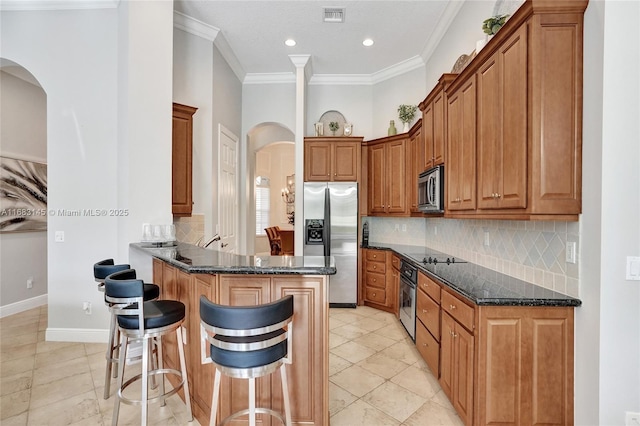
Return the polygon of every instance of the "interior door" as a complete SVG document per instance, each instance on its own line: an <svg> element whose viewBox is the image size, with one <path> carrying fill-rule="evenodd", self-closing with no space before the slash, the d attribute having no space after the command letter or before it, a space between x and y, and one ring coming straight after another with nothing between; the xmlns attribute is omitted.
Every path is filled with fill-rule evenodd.
<svg viewBox="0 0 640 426"><path fill-rule="evenodd" d="M238 157L237 153L238 139L230 130L219 124L218 131L219 148L218 165L218 207L219 229L215 230L221 235L219 250L232 253L236 253L238 230L238 199L237 166Z"/></svg>

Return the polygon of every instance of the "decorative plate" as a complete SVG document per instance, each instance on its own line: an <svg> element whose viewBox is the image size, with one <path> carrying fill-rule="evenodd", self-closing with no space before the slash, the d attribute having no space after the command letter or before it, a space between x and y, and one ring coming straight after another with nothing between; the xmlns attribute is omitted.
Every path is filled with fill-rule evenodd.
<svg viewBox="0 0 640 426"><path fill-rule="evenodd" d="M337 122L339 126L338 130L336 131L335 136L342 136L343 134L346 121L345 117L339 111L333 110L326 111L320 118L319 121L323 123L323 130L325 136L332 136L332 133L329 127L329 122Z"/></svg>

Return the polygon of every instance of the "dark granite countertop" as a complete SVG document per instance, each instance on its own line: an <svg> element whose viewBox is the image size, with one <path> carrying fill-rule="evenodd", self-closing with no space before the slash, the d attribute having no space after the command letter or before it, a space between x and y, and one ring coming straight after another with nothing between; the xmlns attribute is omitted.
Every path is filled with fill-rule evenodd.
<svg viewBox="0 0 640 426"><path fill-rule="evenodd" d="M435 254L442 255L446 258L451 256L426 247L376 243L369 243L368 249L391 250L410 262L427 275L436 279L477 305L494 306L578 306L582 304L581 300L539 286L472 263L457 263L452 265L442 264L425 264L415 260Z"/></svg>
<svg viewBox="0 0 640 426"><path fill-rule="evenodd" d="M149 247L141 243L131 243L130 247L143 251L151 256L167 262L188 273L227 274L284 274L307 275L334 275L336 271L334 257L312 256L252 256L232 254L199 247L191 244L179 243L175 246L169 247Z"/></svg>

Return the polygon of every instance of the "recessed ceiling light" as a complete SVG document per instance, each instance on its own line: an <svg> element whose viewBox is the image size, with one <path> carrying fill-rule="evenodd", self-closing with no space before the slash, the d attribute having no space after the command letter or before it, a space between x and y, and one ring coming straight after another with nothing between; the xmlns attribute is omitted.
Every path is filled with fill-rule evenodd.
<svg viewBox="0 0 640 426"><path fill-rule="evenodd" d="M288 47L292 47L296 45L296 41L292 39L288 39L285 41L285 45L290 46Z"/></svg>
<svg viewBox="0 0 640 426"><path fill-rule="evenodd" d="M368 38L364 40L363 40L362 44L367 47L373 46L374 42L372 39Z"/></svg>

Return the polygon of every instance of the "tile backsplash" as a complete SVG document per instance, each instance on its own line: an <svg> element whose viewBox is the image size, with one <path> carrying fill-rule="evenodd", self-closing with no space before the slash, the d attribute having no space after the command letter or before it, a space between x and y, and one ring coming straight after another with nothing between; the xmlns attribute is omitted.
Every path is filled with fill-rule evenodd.
<svg viewBox="0 0 640 426"><path fill-rule="evenodd" d="M484 220L462 220L438 218L429 219L419 218L391 218L367 217L362 220L369 222L370 242L426 246L466 260L516 278L575 297L579 297L579 251L580 243L579 222ZM576 242L577 251L576 264L565 262L565 248L567 242Z"/></svg>
<svg viewBox="0 0 640 426"><path fill-rule="evenodd" d="M176 230L176 237L177 241L185 243L194 244L204 235L204 215L199 215L195 214L188 217L182 217L174 216L174 223Z"/></svg>

